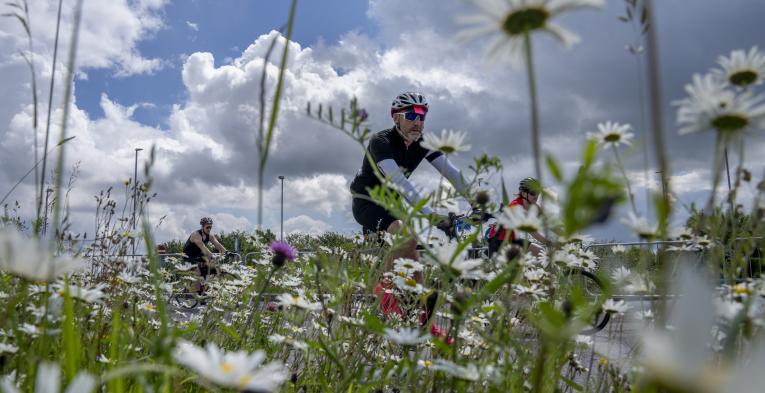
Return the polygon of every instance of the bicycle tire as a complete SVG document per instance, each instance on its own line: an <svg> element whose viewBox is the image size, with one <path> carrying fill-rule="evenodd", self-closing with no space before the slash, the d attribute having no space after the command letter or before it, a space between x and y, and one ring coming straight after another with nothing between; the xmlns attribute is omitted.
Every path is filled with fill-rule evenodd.
<svg viewBox="0 0 765 393"><path fill-rule="evenodd" d="M604 289L604 285L601 279L591 272L583 269L577 269L572 271L573 274L577 274L581 276L584 282L582 286L588 294L596 298L600 296ZM595 313L592 320L588 322L589 327L581 331L580 334L587 335L594 334L604 329L610 321L611 314L603 311L600 307ZM598 294L593 294L594 290L598 290Z"/></svg>
<svg viewBox="0 0 765 393"><path fill-rule="evenodd" d="M171 305L182 308L188 310L196 308L199 304L199 300L197 295L193 293L182 292L171 294L170 301Z"/></svg>

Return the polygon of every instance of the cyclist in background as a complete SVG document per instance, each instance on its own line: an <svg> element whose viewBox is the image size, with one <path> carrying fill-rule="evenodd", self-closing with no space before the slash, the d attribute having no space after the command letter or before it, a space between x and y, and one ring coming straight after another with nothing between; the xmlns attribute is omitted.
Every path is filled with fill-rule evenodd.
<svg viewBox="0 0 765 393"><path fill-rule="evenodd" d="M542 247L525 239L519 238L513 230L507 230L497 223L491 226L488 235L488 247L490 256L497 251L508 238L510 243L525 249L526 247L536 256L542 251ZM522 208L526 210L537 204L541 188L539 183L535 178L528 177L520 180L518 191L515 198L509 203L507 208ZM547 244L548 240L539 232L535 232L530 235L536 240L543 244Z"/></svg>
<svg viewBox="0 0 765 393"><path fill-rule="evenodd" d="M183 251L186 261L197 264L196 268L200 276L205 280L209 274L218 274L218 269L210 264L214 261L214 256L207 246L211 242L220 253L226 253L227 251L224 246L219 243L216 237L212 234L213 220L209 217L203 217L200 221L201 228L191 233L183 247ZM201 283L197 283L198 288L194 288L201 294L204 294L206 287Z"/></svg>

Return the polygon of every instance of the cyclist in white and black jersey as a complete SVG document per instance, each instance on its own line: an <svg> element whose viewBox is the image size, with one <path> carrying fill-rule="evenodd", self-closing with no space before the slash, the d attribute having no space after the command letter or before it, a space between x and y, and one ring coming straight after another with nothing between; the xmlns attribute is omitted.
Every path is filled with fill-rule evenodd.
<svg viewBox="0 0 765 393"><path fill-rule="evenodd" d="M429 107L427 100L421 94L413 92L403 92L396 97L391 106L391 114L394 124L392 128L378 132L370 140L367 150L383 176L391 177L392 181L403 193L403 197L413 206L423 198L408 178L418 166L422 160L426 159L462 193L466 193L467 187L461 173L441 152L429 150L421 146L424 123ZM382 183L365 156L361 169L351 183L350 188L353 195L352 209L355 220L362 226L365 233L384 231L397 234L403 224L382 207L363 197L368 196L368 190ZM427 206L422 209L422 214L435 215L434 211ZM447 218L439 216L437 222L443 221Z"/></svg>

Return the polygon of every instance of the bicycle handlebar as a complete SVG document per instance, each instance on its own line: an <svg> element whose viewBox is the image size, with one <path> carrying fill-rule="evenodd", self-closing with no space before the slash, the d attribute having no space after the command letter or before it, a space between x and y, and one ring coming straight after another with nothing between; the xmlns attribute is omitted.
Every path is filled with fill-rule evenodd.
<svg viewBox="0 0 765 393"><path fill-rule="evenodd" d="M457 231L471 228L471 220L473 223L478 222L482 223L486 222L490 219L494 218L494 215L490 213L477 210L471 210L469 213L458 215L449 211L446 222L437 223L436 227L445 233L449 239L455 239L457 236Z"/></svg>

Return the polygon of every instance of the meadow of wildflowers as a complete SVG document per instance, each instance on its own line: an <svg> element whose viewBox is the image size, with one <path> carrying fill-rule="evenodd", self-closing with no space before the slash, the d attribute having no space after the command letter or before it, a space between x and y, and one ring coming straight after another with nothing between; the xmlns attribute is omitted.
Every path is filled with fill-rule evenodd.
<svg viewBox="0 0 765 393"><path fill-rule="evenodd" d="M537 33L551 34L567 46L578 38L551 20L561 14L603 4L595 0L471 0L477 13L459 20L473 26L460 35L463 40L491 33L496 39L487 49L496 61L506 57L527 71L537 178L564 191L556 196L546 187L539 191L547 198L543 209L497 211L503 201L489 200L478 180L481 175L503 169L495 157L477 156L466 181L467 195L441 188L415 207L404 203L387 178L370 196L405 222L404 232L381 239L290 236L283 243L261 236L247 239L248 254L221 264L225 274L209 279L207 294L188 308L174 300L196 279L181 257L159 254L144 210L151 202L152 151L143 184L125 183L125 201L112 196L111 189L96 196L96 242L77 248L82 235L70 232L65 209L55 204L48 236L42 236L45 210L34 217L32 228L22 228L21 219L6 209L0 230L0 383L1 391L70 392L241 391L270 392L748 392L759 385L765 365L765 282L760 276L765 232L765 181L747 168L741 152L733 187L727 195L715 195L721 177L723 148L742 149L748 135L765 131L765 105L760 85L765 77L765 52L755 48L735 49L706 74L689 76L688 95L673 102L680 133L714 132L718 138L712 153L713 186L707 207L692 212L685 228L669 228L674 206L671 187L653 196L656 219L639 216L619 151L632 143L631 125L605 118L584 142L580 171L566 178L556 158L540 156L532 41ZM448 242L432 240L430 217L420 212L426 203L441 209L458 197L468 198L479 213L493 213L501 224L518 232L543 232L553 239L539 255L507 245L491 257L469 251L481 243L484 221L467 219L476 229ZM370 136L362 104L354 100L348 105L307 104L307 116L344 134L363 147ZM647 244L601 246L582 231L605 221L621 221ZM466 132L446 130L426 135L425 145L446 154L468 154L471 147ZM278 105L258 129L259 169L262 177L278 112ZM753 203L744 207L736 195L745 182L757 190ZM650 19L650 2L626 0L628 6ZM60 158L56 170L56 196L64 193ZM423 246L418 259L401 257L418 243ZM616 206L630 202L632 209L626 217L617 217ZM76 33L68 52L69 70L76 57ZM278 103L283 79L280 73L273 99ZM64 125L57 147L64 151L67 138ZM291 34L296 4L293 0L287 38ZM592 329L607 316L605 330ZM283 73L288 51L285 46L281 61ZM129 255L137 244L140 256Z"/></svg>

